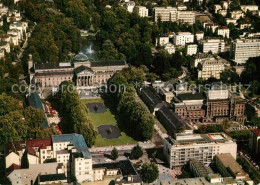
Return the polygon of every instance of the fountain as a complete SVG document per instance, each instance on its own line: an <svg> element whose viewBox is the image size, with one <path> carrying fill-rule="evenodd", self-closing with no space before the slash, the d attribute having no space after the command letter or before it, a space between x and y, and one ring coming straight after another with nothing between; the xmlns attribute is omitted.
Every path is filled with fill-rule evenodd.
<svg viewBox="0 0 260 185"><path fill-rule="evenodd" d="M94 54L94 50L92 50L92 44L93 46L92 42L89 47L87 49L86 48L87 54L91 54L89 55Z"/></svg>

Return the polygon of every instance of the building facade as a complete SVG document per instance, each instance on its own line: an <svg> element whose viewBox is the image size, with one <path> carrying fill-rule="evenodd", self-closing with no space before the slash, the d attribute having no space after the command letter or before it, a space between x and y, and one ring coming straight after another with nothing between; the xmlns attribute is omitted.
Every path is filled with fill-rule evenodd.
<svg viewBox="0 0 260 185"><path fill-rule="evenodd" d="M244 63L251 57L256 57L260 56L260 39L237 39L237 40L232 42L230 52L231 50L231 57L235 62L240 63Z"/></svg>
<svg viewBox="0 0 260 185"><path fill-rule="evenodd" d="M196 123L200 122L205 123L220 123L226 120L233 120L239 122L243 122L246 120L245 111L245 104L246 104L245 100L235 94L231 94L228 90L208 90L205 94L201 93L186 93L180 94L176 96L173 102L173 109L176 114L183 119L191 123Z"/></svg>
<svg viewBox="0 0 260 185"><path fill-rule="evenodd" d="M191 159L196 159L206 165L209 165L217 154L226 153L230 153L235 159L237 154L237 144L227 135L223 133L213 133L211 134L176 134L175 139L169 138L164 139L164 153L171 168L175 168L183 166Z"/></svg>
<svg viewBox="0 0 260 185"><path fill-rule="evenodd" d="M135 6L134 8L134 12L137 12L140 17L148 17L148 9L146 7L142 6Z"/></svg>
<svg viewBox="0 0 260 185"><path fill-rule="evenodd" d="M225 26L221 27L218 27L217 30L217 34L223 37L223 38L227 37L225 38L229 38L230 34L230 30L226 27Z"/></svg>
<svg viewBox="0 0 260 185"><path fill-rule="evenodd" d="M54 87L57 88L61 82L66 81L71 81L75 83L77 87L82 89L86 88L90 89L99 86L105 85L110 77L117 72L121 71L123 68L127 68L128 66L125 61L103 61L105 62L99 61L89 61L86 55L80 53L74 57L72 63L55 63L33 64L32 56L29 57L28 65L30 74L30 83L35 84L43 88L50 88Z"/></svg>
<svg viewBox="0 0 260 185"><path fill-rule="evenodd" d="M217 79L220 79L220 74L225 70L225 66L223 62L221 60L213 59L209 59L211 60L206 60L200 63L201 65L201 69L198 70L198 79L201 79L206 80L211 77L213 77Z"/></svg>
<svg viewBox="0 0 260 185"><path fill-rule="evenodd" d="M208 39L206 40L202 40L201 42L203 49L203 53L213 52L211 53L215 54L219 53L224 52L225 46L225 44L224 40L218 39Z"/></svg>
<svg viewBox="0 0 260 185"><path fill-rule="evenodd" d="M174 35L174 44L178 46L184 46L188 43L193 43L194 41L194 35L189 32L178 32L178 33Z"/></svg>
<svg viewBox="0 0 260 185"><path fill-rule="evenodd" d="M187 44L186 47L186 55L196 55L197 54L198 46L197 44Z"/></svg>

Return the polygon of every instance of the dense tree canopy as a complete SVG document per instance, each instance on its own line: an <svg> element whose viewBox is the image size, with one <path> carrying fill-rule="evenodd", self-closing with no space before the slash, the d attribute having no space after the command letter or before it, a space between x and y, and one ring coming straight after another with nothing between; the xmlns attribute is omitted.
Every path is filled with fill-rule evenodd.
<svg viewBox="0 0 260 185"><path fill-rule="evenodd" d="M57 102L59 105L59 110L60 114L63 118L61 123L63 132L67 133L71 133L75 132L83 135L84 138L88 146L90 146L90 147L94 145L97 134L93 124L89 118L87 113L87 109L85 105L80 101L78 93L76 88L73 84L72 82L65 81L60 84L58 93L57 94Z"/></svg>
<svg viewBox="0 0 260 185"><path fill-rule="evenodd" d="M55 134L55 131L51 128L47 128L43 129L42 124L45 118L44 114L41 110L30 107L30 106L24 109L19 104L18 100L9 96L2 94L0 97L0 133L1 143L5 143L16 140L24 140L30 138L46 138L51 136L49 135Z"/></svg>
<svg viewBox="0 0 260 185"><path fill-rule="evenodd" d="M157 178L159 174L158 166L154 163L145 163L141 166L141 170L139 172L141 176L143 181L147 183L151 183L155 181Z"/></svg>

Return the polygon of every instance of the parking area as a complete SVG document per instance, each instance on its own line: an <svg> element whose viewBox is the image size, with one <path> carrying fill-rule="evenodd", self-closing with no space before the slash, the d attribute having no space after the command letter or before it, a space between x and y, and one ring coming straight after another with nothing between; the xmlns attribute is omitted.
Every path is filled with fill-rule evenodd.
<svg viewBox="0 0 260 185"><path fill-rule="evenodd" d="M228 132L235 131L246 130L250 130L258 128L256 127L258 126L244 125L238 124L234 124L232 125L231 125L229 129L225 130Z"/></svg>

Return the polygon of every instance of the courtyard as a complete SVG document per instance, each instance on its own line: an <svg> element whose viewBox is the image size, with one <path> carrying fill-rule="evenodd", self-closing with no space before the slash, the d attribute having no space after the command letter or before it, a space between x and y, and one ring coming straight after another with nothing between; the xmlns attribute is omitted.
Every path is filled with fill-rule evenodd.
<svg viewBox="0 0 260 185"><path fill-rule="evenodd" d="M104 105L104 101L101 97L97 99L85 99L81 101L87 106L89 112L88 113L89 116L95 126L98 133L95 144L95 147L110 146L122 145L131 144L137 144L137 141L136 141L132 138L126 135L125 132L120 131L117 126L117 121L114 114L112 114L109 108L110 107L108 107Z"/></svg>

